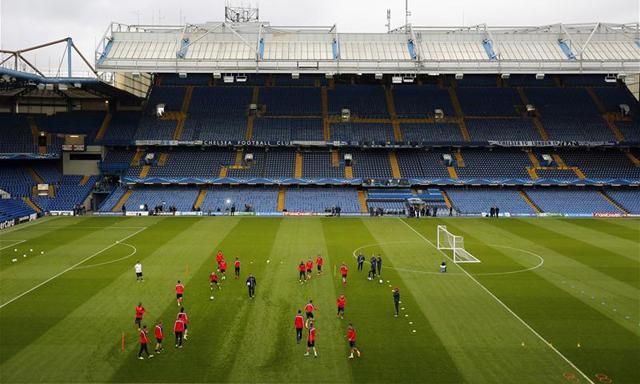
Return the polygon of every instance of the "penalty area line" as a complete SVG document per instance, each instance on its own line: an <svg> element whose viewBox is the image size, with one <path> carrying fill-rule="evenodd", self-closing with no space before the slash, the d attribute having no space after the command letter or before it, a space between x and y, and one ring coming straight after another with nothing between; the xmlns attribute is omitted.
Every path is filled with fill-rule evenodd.
<svg viewBox="0 0 640 384"><path fill-rule="evenodd" d="M554 352L574 369L589 383L594 384L594 382L579 368L570 360L549 342L539 333L494 294L467 271L456 263L454 263L459 269L506 310L523 325L528 329ZM453 260L445 253L436 247L434 243L428 239L414 228L403 220L398 218L401 222L426 242L448 259L453 262Z"/></svg>
<svg viewBox="0 0 640 384"><path fill-rule="evenodd" d="M1 304L0 305L0 310L6 306L39 288L53 280L77 267L82 264L100 254L108 250L126 240L136 235L146 229L146 227L144 227L123 238L118 240L102 249L87 257L73 265L58 273L44 281L29 289L23 292L11 299Z"/></svg>
<svg viewBox="0 0 640 384"><path fill-rule="evenodd" d="M25 240L0 240L0 242L11 242L11 244L6 246L0 247L0 250L3 250L23 243L27 241Z"/></svg>

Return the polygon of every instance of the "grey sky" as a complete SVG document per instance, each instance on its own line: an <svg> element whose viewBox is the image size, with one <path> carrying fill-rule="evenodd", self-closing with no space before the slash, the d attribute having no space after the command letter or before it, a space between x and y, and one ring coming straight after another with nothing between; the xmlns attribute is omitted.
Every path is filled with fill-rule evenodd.
<svg viewBox="0 0 640 384"><path fill-rule="evenodd" d="M189 23L223 20L224 0L131 0L127 1L105 0L0 0L0 49L17 49L69 36L73 38L80 50L93 62L95 47L111 20L135 25L138 21L143 24L176 24L180 22L180 16ZM560 22L575 23L600 21L617 23L636 22L640 19L640 0L442 0L436 1L410 0L411 22L416 25L473 25L486 22L491 25L542 25ZM261 21L268 21L273 25L331 25L337 22L339 31L360 32L385 32L386 8L392 8L392 26L398 26L404 23L404 0L262 0L259 4ZM28 57L44 69L50 68L57 69L63 46Z"/></svg>

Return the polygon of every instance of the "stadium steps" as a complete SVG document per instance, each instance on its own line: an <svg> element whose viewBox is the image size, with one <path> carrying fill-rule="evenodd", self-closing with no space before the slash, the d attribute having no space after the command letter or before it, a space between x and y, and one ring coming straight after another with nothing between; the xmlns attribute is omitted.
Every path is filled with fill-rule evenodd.
<svg viewBox="0 0 640 384"><path fill-rule="evenodd" d="M582 180L586 179L586 177L584 173L577 167L571 167L574 172L578 178Z"/></svg>
<svg viewBox="0 0 640 384"><path fill-rule="evenodd" d="M158 166L165 166L168 160L169 154L165 152L164 152L160 154L158 162Z"/></svg>
<svg viewBox="0 0 640 384"><path fill-rule="evenodd" d="M449 95L455 114L458 119L457 122L460 128L462 136L465 141L470 141L470 136L465 124L463 111L461 107L456 91L454 87L449 87L448 90Z"/></svg>
<svg viewBox="0 0 640 384"><path fill-rule="evenodd" d="M352 166L351 165L343 167L345 168L345 178L348 179L352 179L353 177L353 173Z"/></svg>
<svg viewBox="0 0 640 384"><path fill-rule="evenodd" d="M461 132L462 138L463 136L464 141L470 141L470 135L466 126L466 122L465 122L464 118L460 117L458 120L458 124Z"/></svg>
<svg viewBox="0 0 640 384"><path fill-rule="evenodd" d="M634 154L628 151L625 151L625 154L634 165L636 167L640 167L640 159L639 159L633 155Z"/></svg>
<svg viewBox="0 0 640 384"><path fill-rule="evenodd" d="M247 124L245 136L245 140L250 140L252 139L254 126L255 121L255 117L254 115L250 115L247 119Z"/></svg>
<svg viewBox="0 0 640 384"><path fill-rule="evenodd" d="M177 120L176 127L174 133L172 137L173 140L180 140L184 129L186 117L182 116Z"/></svg>
<svg viewBox="0 0 640 384"><path fill-rule="evenodd" d="M454 167L450 166L446 168L449 174L450 178L454 179L458 179L458 176L456 171Z"/></svg>
<svg viewBox="0 0 640 384"><path fill-rule="evenodd" d="M401 174L396 154L394 151L390 151L388 155L392 173L393 178L397 179L401 179Z"/></svg>
<svg viewBox="0 0 640 384"><path fill-rule="evenodd" d="M598 191L602 197L615 207L621 212L625 214L629 214L630 212L620 204L613 199L604 191Z"/></svg>
<svg viewBox="0 0 640 384"><path fill-rule="evenodd" d="M335 168L335 167L339 167L340 160L339 159L339 152L336 150L331 150L331 166Z"/></svg>
<svg viewBox="0 0 640 384"><path fill-rule="evenodd" d="M282 185L278 190L277 203L277 211L280 212L284 211L285 207L285 201L286 197L285 196L285 189Z"/></svg>
<svg viewBox="0 0 640 384"><path fill-rule="evenodd" d="M527 154L534 168L540 168L541 166L539 161L537 157L531 150L527 150Z"/></svg>
<svg viewBox="0 0 640 384"><path fill-rule="evenodd" d="M394 134L394 140L397 142L403 142L402 134L395 107L395 103L392 90L390 87L385 87L385 96L387 108L390 116Z"/></svg>
<svg viewBox="0 0 640 384"><path fill-rule="evenodd" d="M294 177L297 178L302 178L303 162L303 154L300 152L296 152L295 159L295 170Z"/></svg>
<svg viewBox="0 0 640 384"><path fill-rule="evenodd" d="M456 161L457 167L462 168L466 167L465 166L465 164L464 159L460 150L458 148L458 151L454 152L454 154Z"/></svg>
<svg viewBox="0 0 640 384"><path fill-rule="evenodd" d="M606 108L599 97L597 95L594 91L592 87L586 87L586 91L589 95L596 106L600 114L602 114L606 113Z"/></svg>
<svg viewBox="0 0 640 384"><path fill-rule="evenodd" d="M531 180L536 180L539 178L536 171L536 168L532 167L527 167L527 171L529 175Z"/></svg>
<svg viewBox="0 0 640 384"><path fill-rule="evenodd" d="M226 166L222 166L220 167L219 176L220 178L224 178L227 177L228 169L228 167Z"/></svg>
<svg viewBox="0 0 640 384"><path fill-rule="evenodd" d="M149 173L151 166L149 165L144 165L141 170L139 176L141 178L146 178Z"/></svg>
<svg viewBox="0 0 640 384"><path fill-rule="evenodd" d="M42 209L35 204L31 199L30 197L22 197L23 200L27 205L38 213L42 213Z"/></svg>
<svg viewBox="0 0 640 384"><path fill-rule="evenodd" d="M361 211L361 213L366 213L368 212L367 199L366 191L362 190L358 190L358 198Z"/></svg>
<svg viewBox="0 0 640 384"><path fill-rule="evenodd" d="M445 202L445 204L447 207L448 208L452 208L453 206L453 205L446 191L442 190L441 192Z"/></svg>
<svg viewBox="0 0 640 384"><path fill-rule="evenodd" d="M112 212L117 212L121 210L123 205L124 205L132 193L132 190L130 189L123 194L116 204L112 209Z"/></svg>
<svg viewBox="0 0 640 384"><path fill-rule="evenodd" d="M616 127L615 120L615 115L605 114L603 118L607 126L610 130L618 142L619 141L625 141L625 138L623 134L617 126Z"/></svg>
<svg viewBox="0 0 640 384"><path fill-rule="evenodd" d="M236 151L236 155L234 165L236 167L241 167L243 164L243 153L244 155L243 149L239 149Z"/></svg>
<svg viewBox="0 0 640 384"><path fill-rule="evenodd" d="M531 199L523 190L520 190L519 193L520 195L527 204L532 208L535 213L542 213L542 211Z"/></svg>
<svg viewBox="0 0 640 384"><path fill-rule="evenodd" d="M30 127L34 142L35 145L38 145L38 138L40 134L40 132L38 128L35 120L34 117L30 116L27 119Z"/></svg>
<svg viewBox="0 0 640 384"><path fill-rule="evenodd" d="M80 180L79 185L80 186L85 186L90 179L92 177L88 175L84 175L82 179Z"/></svg>
<svg viewBox="0 0 640 384"><path fill-rule="evenodd" d="M139 148L138 148L136 152L131 161L130 166L133 167L137 167L139 164L144 154L144 150Z"/></svg>
<svg viewBox="0 0 640 384"><path fill-rule="evenodd" d="M546 140L545 141L549 140L549 137L547 132L546 131L542 122L538 117L534 117L532 120L542 140Z"/></svg>
<svg viewBox="0 0 640 384"><path fill-rule="evenodd" d="M44 184L46 183L42 177L31 167L29 167L27 168L29 173L35 182L39 184Z"/></svg>
<svg viewBox="0 0 640 384"><path fill-rule="evenodd" d="M330 125L328 109L328 95L326 86L321 86L321 108L323 120L323 138L326 142L330 140Z"/></svg>
<svg viewBox="0 0 640 384"><path fill-rule="evenodd" d="M97 142L101 141L104 137L108 129L108 128L113 116L109 111L105 115L100 127L97 133L96 134L96 142Z"/></svg>
<svg viewBox="0 0 640 384"><path fill-rule="evenodd" d="M256 86L254 86L252 92L252 94L251 103L257 105L259 100L259 95L260 87Z"/></svg>
<svg viewBox="0 0 640 384"><path fill-rule="evenodd" d="M323 121L323 139L326 141L330 141L331 132L330 129L330 123L328 119L329 118L324 118Z"/></svg>
<svg viewBox="0 0 640 384"><path fill-rule="evenodd" d="M55 198L56 193L54 185L49 184L48 191L48 196L51 198Z"/></svg>
<svg viewBox="0 0 640 384"><path fill-rule="evenodd" d="M187 86L185 92L184 98L181 107L181 113L185 116L188 112L192 98L194 86Z"/></svg>
<svg viewBox="0 0 640 384"><path fill-rule="evenodd" d="M199 208L200 208L206 196L207 191L206 188L201 188L194 204L194 208L198 209Z"/></svg>
<svg viewBox="0 0 640 384"><path fill-rule="evenodd" d="M567 165L566 164L559 154L553 154L552 157L554 160L556 164L559 169L568 169Z"/></svg>

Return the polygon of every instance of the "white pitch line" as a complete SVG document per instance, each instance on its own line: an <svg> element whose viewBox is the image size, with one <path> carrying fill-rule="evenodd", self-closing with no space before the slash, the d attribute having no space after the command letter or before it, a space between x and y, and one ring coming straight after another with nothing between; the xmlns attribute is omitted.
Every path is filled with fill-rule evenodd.
<svg viewBox="0 0 640 384"><path fill-rule="evenodd" d="M127 243L123 243L121 242L118 244L127 246L134 250L133 251L133 252L123 257L117 259L104 262L96 264L92 264L79 266L75 268L76 270L85 269L102 266L115 263L129 258L137 253L137 248L134 246Z"/></svg>
<svg viewBox="0 0 640 384"><path fill-rule="evenodd" d="M31 292L37 289L60 276L69 271L73 269L96 256L118 244L123 241L128 239L136 235L146 229L146 226L137 231L123 238L100 250L75 264L68 268L62 271L22 293L4 303L0 304L0 309L17 300Z"/></svg>
<svg viewBox="0 0 640 384"><path fill-rule="evenodd" d="M572 362L557 349L533 328L512 310L502 301L468 272L457 264L454 263L458 268L482 289L500 304L505 309L536 336L542 341L553 351L574 369L583 376L586 381L592 384L595 384L589 377ZM436 245L403 220L398 218L401 222L434 248L452 262L454 261L444 252L436 247Z"/></svg>
<svg viewBox="0 0 640 384"><path fill-rule="evenodd" d="M15 246L22 243L26 242L28 240L0 240L1 241L13 242L12 244L2 247L0 247L0 251L1 250Z"/></svg>

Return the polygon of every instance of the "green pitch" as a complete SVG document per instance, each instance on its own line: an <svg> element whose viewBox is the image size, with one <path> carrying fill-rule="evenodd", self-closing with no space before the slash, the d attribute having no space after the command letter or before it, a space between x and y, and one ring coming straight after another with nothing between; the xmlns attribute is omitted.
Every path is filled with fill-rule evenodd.
<svg viewBox="0 0 640 384"><path fill-rule="evenodd" d="M405 220L394 218L225 218L54 218L0 232L0 382L364 382L509 383L640 383L640 220L497 219ZM134 322L134 307L140 300L147 309L144 322L152 329L157 318L165 321L166 351L152 359L137 360L138 338ZM445 224L452 233L464 236L467 250L482 261L478 264L450 265L447 274L438 273L438 264L447 257L434 248L437 224ZM320 307L316 314L318 358L304 357L305 346L296 344L293 317L309 298ZM184 304L190 319L189 338L182 350L174 349L171 329L178 309L173 288L178 278L186 284ZM383 284L365 279L366 272L357 272L353 254L359 250L366 256L381 252L383 259ZM222 249L232 269L211 301L208 275L214 268L213 250ZM297 263L319 253L325 256L325 273L302 285L298 282ZM356 327L362 358L349 361L346 334L348 321ZM250 272L257 276L257 298L249 301L244 280ZM391 286L401 288L401 317L394 318ZM344 292L347 300L345 320L336 319L335 299ZM345 261L349 266L348 286L343 288L334 269ZM144 264L145 283L136 283L133 266L137 259ZM232 260L236 255L242 260L242 280L233 279Z"/></svg>

